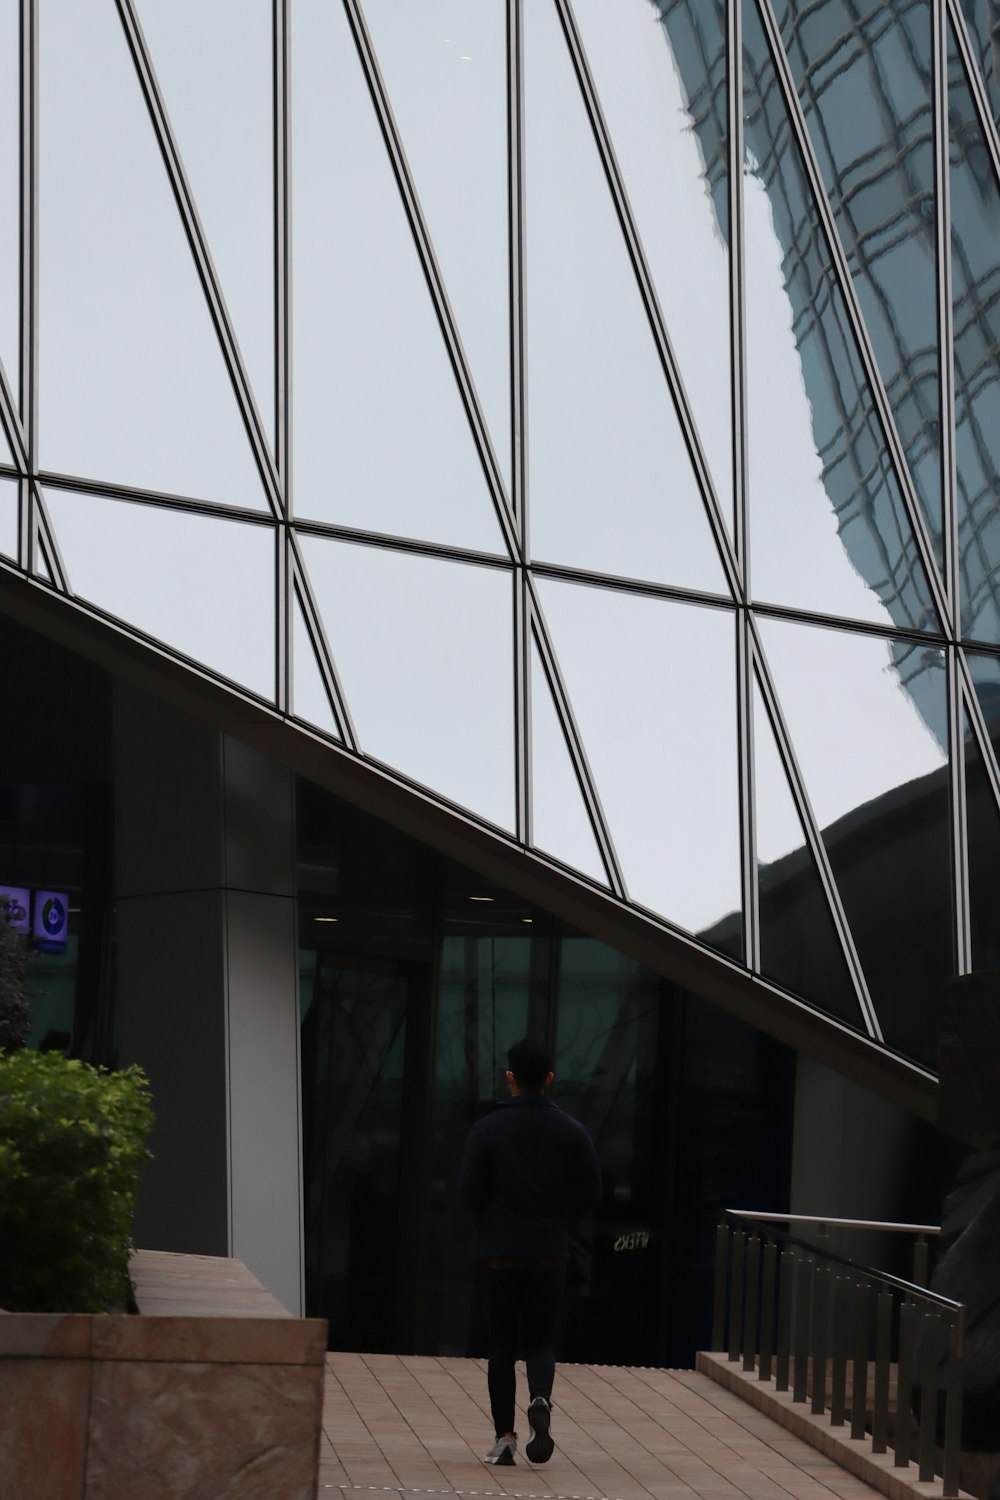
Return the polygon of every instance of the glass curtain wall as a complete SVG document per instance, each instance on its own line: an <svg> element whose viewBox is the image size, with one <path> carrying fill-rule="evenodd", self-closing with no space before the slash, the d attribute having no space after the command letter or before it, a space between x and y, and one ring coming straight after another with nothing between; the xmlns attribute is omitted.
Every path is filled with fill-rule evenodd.
<svg viewBox="0 0 1000 1500"><path fill-rule="evenodd" d="M588 1125L604 1174L602 1204L579 1234L560 1338L564 1357L643 1365L691 1356L684 1340L708 1334L684 1309L696 1275L702 1324L708 1315L713 1240L699 1232L702 1216L713 1220L727 1195L786 1207L793 1055L727 1017L685 1033L690 1002L636 961L555 922L548 915L303 782L299 788L299 880L307 1310L330 1319L331 1347L466 1355L484 1347L468 1216L457 1201L457 1184L465 1140L471 1124L505 1095L506 1048L526 1033L547 1041L555 1057L554 1100ZM684 1224L674 1223L679 1111L690 1114ZM765 1078L759 1062L760 1050L781 1060ZM704 1089L712 1090L716 1111L705 1127Z"/></svg>

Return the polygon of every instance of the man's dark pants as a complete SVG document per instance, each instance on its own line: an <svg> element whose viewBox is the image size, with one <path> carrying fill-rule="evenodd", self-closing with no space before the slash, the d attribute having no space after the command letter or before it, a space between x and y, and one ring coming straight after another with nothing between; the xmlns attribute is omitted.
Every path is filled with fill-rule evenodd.
<svg viewBox="0 0 1000 1500"><path fill-rule="evenodd" d="M487 1311L489 1347L488 1384L495 1431L498 1437L514 1431L515 1413L515 1363L520 1348L526 1363L530 1399L551 1396L555 1367L553 1344L558 1313L566 1278L566 1266L562 1259L488 1260L483 1271Z"/></svg>

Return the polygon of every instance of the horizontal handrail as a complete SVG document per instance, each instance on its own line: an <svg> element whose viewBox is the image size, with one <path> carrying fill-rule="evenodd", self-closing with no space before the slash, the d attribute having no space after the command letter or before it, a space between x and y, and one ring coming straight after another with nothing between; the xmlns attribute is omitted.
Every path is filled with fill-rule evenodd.
<svg viewBox="0 0 1000 1500"><path fill-rule="evenodd" d="M738 1209L726 1209L725 1213L730 1216L760 1222L770 1222L812 1224L822 1227L828 1226L930 1235L940 1235L940 1226L863 1220L825 1216L760 1212Z"/></svg>
<svg viewBox="0 0 1000 1500"><path fill-rule="evenodd" d="M831 1427L843 1427L849 1418L852 1439L863 1439L868 1426L874 1454L888 1451L891 1368L896 1368L894 1468L906 1468L916 1452L920 1482L932 1480L939 1409L938 1390L944 1396L943 1497L958 1495L966 1307L926 1288L928 1237L941 1233L938 1226L910 1225L733 1209L724 1211L717 1231L713 1349L728 1351L729 1362L741 1360L746 1375L757 1368L757 1381L773 1383L774 1392L792 1392L793 1403L810 1401L814 1416L828 1411ZM907 1232L914 1234L914 1282L860 1264L829 1249L830 1228ZM821 1229L820 1241L799 1239L794 1230L806 1224ZM916 1430L911 1414L913 1392L922 1394Z"/></svg>

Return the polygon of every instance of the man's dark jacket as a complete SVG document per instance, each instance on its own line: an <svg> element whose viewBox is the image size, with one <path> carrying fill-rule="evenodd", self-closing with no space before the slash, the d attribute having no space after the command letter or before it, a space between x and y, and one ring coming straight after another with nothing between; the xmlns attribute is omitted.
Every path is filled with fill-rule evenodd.
<svg viewBox="0 0 1000 1500"><path fill-rule="evenodd" d="M587 1129L544 1096L523 1094L512 1097L474 1125L468 1138L459 1185L460 1198L479 1217L473 1252L478 1257L525 1257L562 1258L569 1254L569 1232L574 1224L597 1205L601 1195L600 1167Z"/></svg>

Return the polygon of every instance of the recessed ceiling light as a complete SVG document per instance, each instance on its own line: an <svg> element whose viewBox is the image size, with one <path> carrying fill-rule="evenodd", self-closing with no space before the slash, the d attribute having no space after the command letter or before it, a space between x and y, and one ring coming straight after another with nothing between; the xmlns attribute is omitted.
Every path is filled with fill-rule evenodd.
<svg viewBox="0 0 1000 1500"><path fill-rule="evenodd" d="M495 901L495 898L491 896L479 895L468 897L469 901L491 903Z"/></svg>
<svg viewBox="0 0 1000 1500"><path fill-rule="evenodd" d="M533 923L533 918L529 917L524 917L520 920L525 924L529 924L529 925Z"/></svg>
<svg viewBox="0 0 1000 1500"><path fill-rule="evenodd" d="M314 921L320 923L336 923L339 919L334 916L327 916L322 915L314 917Z"/></svg>

